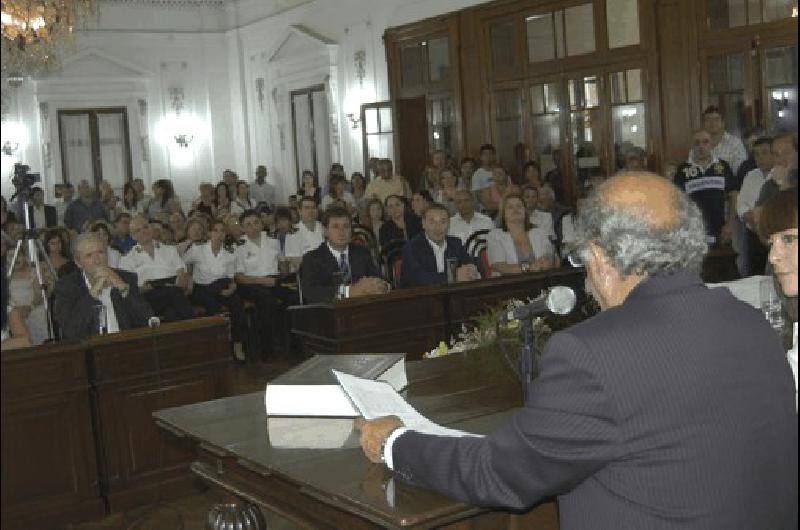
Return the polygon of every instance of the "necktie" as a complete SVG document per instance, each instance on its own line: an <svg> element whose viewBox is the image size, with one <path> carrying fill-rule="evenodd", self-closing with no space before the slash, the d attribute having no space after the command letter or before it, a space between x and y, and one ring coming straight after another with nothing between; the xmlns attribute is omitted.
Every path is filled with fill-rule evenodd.
<svg viewBox="0 0 800 530"><path fill-rule="evenodd" d="M342 274L344 283L349 285L351 278L350 269L346 253L342 252L339 257L339 269Z"/></svg>

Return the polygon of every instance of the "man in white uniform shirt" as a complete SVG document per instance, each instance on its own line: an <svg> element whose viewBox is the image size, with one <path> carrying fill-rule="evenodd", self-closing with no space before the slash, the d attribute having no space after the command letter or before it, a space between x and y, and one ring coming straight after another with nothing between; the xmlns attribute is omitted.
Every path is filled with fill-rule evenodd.
<svg viewBox="0 0 800 530"><path fill-rule="evenodd" d="M556 234L554 228L553 217L550 212L540 209L540 195L539 190L531 186L525 186L522 191L524 203L531 222L534 228L541 233L553 243L556 239Z"/></svg>
<svg viewBox="0 0 800 530"><path fill-rule="evenodd" d="M120 260L120 268L137 274L140 290L155 312L165 321L174 321L192 318L194 314L186 293L191 290L191 278L186 271L185 265L174 246L160 243L153 239L153 232L148 220L142 216L137 216L131 222L130 227L131 235L137 244Z"/></svg>
<svg viewBox="0 0 800 530"><path fill-rule="evenodd" d="M474 196L467 190L458 190L455 196L455 204L457 212L450 220L450 226L448 231L448 235L460 238L463 244L466 245L467 241L472 234L479 230L492 230L494 227L494 223L491 218L481 213L475 211L475 205Z"/></svg>
<svg viewBox="0 0 800 530"><path fill-rule="evenodd" d="M115 333L121 330L146 326L153 313L152 309L145 299L139 293L135 274L110 268L107 264L106 242L98 233L86 233L78 236L75 242L74 260L79 269L59 279L55 287L54 302L54 315L63 339L77 338L99 333L101 326L107 333Z"/></svg>
<svg viewBox="0 0 800 530"><path fill-rule="evenodd" d="M263 230L263 225L259 215L255 210L248 210L242 214L240 220L245 236L241 245L236 249L235 278L241 298L255 303L262 354L267 357L273 350L273 339L276 335L275 330L288 330L288 326L284 326L286 306L298 304L297 295L292 291L279 285L278 278L278 261L280 254L280 246L278 240L270 237ZM287 339L284 333L281 339Z"/></svg>
<svg viewBox="0 0 800 530"><path fill-rule="evenodd" d="M322 225L318 220L318 211L316 202L313 197L301 197L299 207L300 222L296 226L296 231L292 234L287 235L285 245L285 256L291 258L300 258L308 252L320 246L324 240L324 230Z"/></svg>

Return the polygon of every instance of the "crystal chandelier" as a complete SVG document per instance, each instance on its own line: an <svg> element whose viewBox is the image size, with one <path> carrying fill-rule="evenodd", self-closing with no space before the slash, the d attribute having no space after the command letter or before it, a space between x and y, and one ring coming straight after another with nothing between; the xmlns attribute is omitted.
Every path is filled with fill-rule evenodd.
<svg viewBox="0 0 800 530"><path fill-rule="evenodd" d="M72 42L73 28L78 22L84 22L89 15L95 12L96 0L2 0L2 73L4 78L30 76L47 70L58 64L59 56L64 47Z"/></svg>

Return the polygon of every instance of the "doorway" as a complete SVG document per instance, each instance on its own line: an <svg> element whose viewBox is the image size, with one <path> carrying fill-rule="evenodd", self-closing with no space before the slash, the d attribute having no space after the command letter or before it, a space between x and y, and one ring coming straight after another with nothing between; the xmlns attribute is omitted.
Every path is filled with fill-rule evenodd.
<svg viewBox="0 0 800 530"><path fill-rule="evenodd" d="M63 182L75 185L85 179L94 185L97 190L102 180L106 180L116 192L121 193L124 184L132 179L132 169L127 112L125 107L81 109L58 110L59 140L60 144Z"/></svg>
<svg viewBox="0 0 800 530"><path fill-rule="evenodd" d="M301 174L307 170L313 171L319 181L321 171L325 172L324 178L328 177L327 172L331 164L330 135L328 123L328 114L327 95L323 84L291 92L292 123L293 127L296 176L298 190L302 185ZM320 187L324 186L325 182L319 182Z"/></svg>

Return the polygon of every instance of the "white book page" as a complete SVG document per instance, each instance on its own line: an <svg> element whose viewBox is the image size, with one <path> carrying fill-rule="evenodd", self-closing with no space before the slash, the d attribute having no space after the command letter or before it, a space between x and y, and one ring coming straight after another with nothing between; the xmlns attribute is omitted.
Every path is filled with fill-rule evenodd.
<svg viewBox="0 0 800 530"><path fill-rule="evenodd" d="M393 415L398 417L407 428L421 433L442 436L482 436L444 427L433 422L419 413L410 405L386 382L367 380L334 370L333 372L344 391L364 418L370 420L385 416Z"/></svg>

